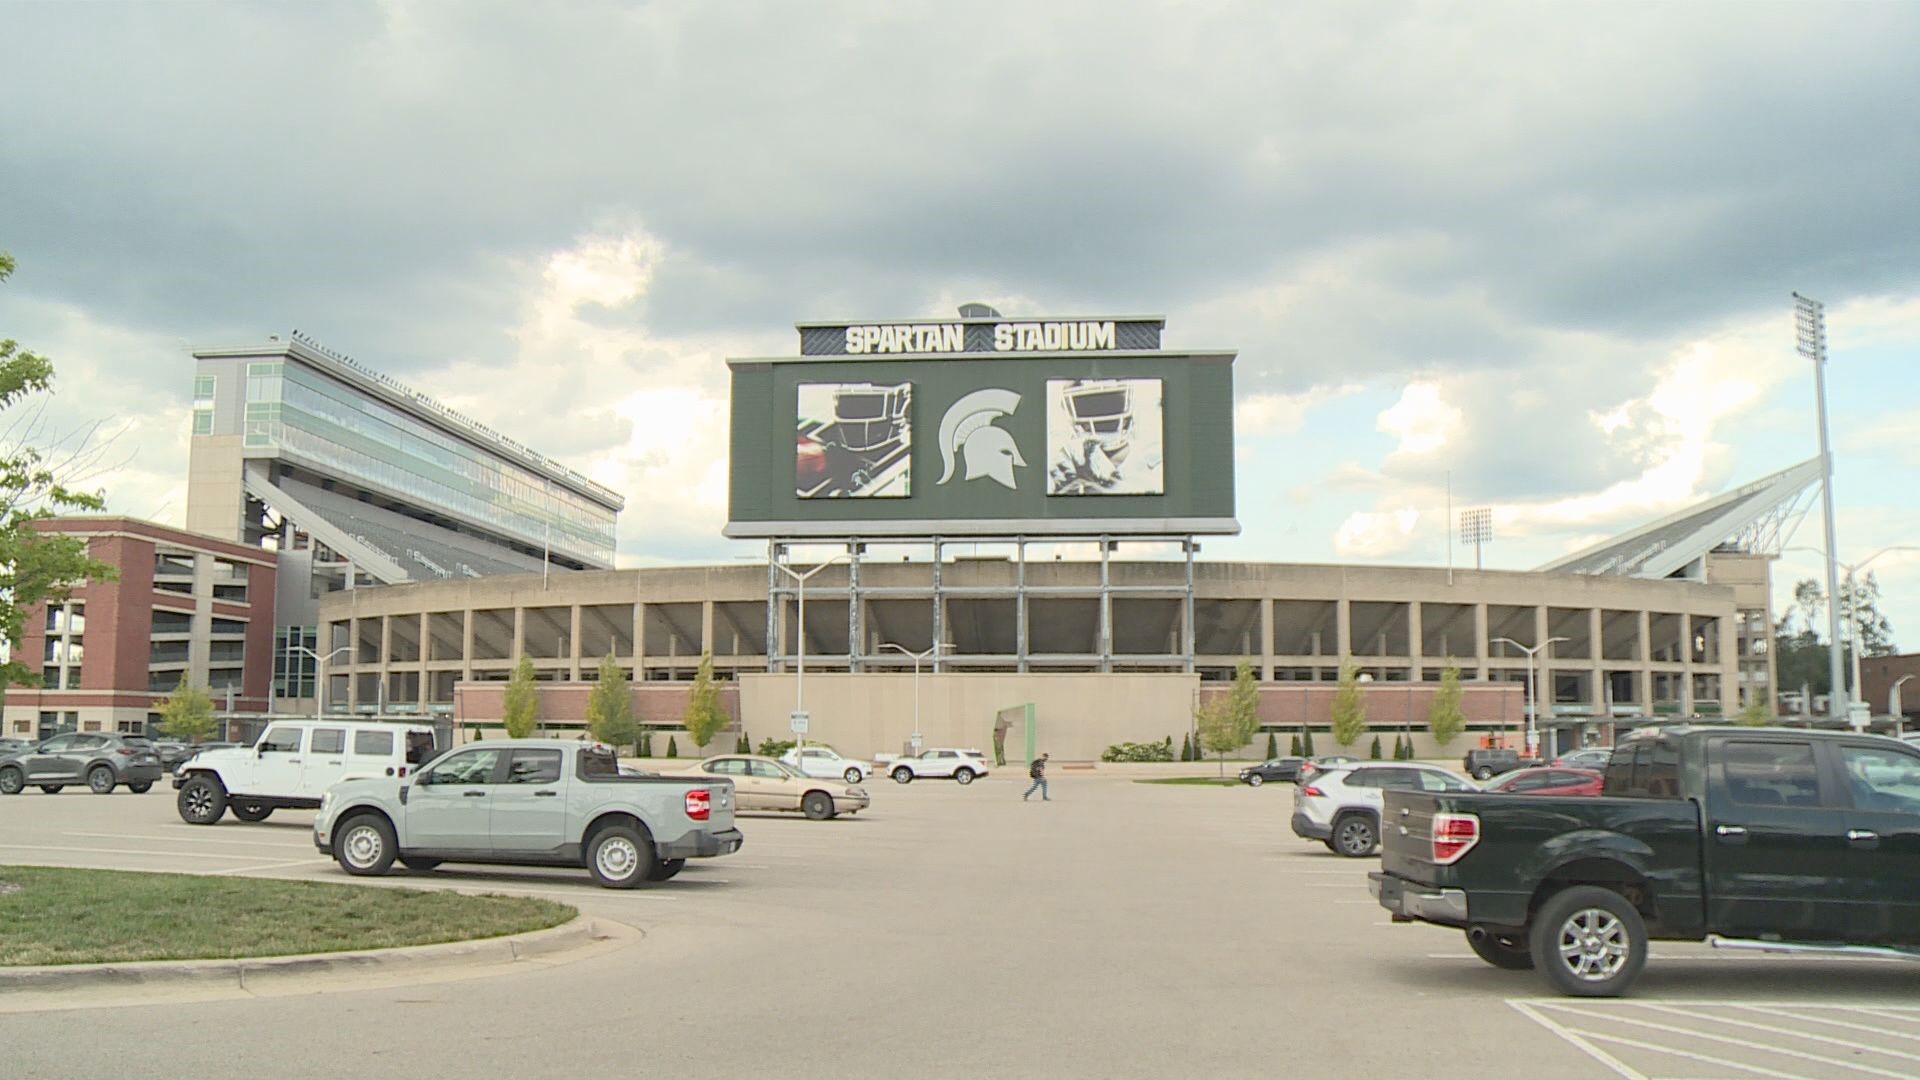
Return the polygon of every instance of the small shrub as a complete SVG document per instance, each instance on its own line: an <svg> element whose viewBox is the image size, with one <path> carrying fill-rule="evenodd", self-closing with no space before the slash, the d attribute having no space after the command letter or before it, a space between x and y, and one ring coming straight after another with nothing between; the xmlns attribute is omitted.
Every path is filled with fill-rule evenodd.
<svg viewBox="0 0 1920 1080"><path fill-rule="evenodd" d="M666 750L665 757L669 759L676 759L678 755L677 743L674 737L670 735Z"/></svg>
<svg viewBox="0 0 1920 1080"><path fill-rule="evenodd" d="M795 741L791 739L784 739L778 740L769 738L762 741L758 750L758 754L765 757L778 758L796 745Z"/></svg>
<svg viewBox="0 0 1920 1080"><path fill-rule="evenodd" d="M739 754L749 754L752 752L751 743L747 734L743 731L738 738L736 744L735 752Z"/></svg>
<svg viewBox="0 0 1920 1080"><path fill-rule="evenodd" d="M1190 762L1192 759L1192 750L1190 740L1188 734L1183 734L1181 746L1178 760L1182 762Z"/></svg>
<svg viewBox="0 0 1920 1080"><path fill-rule="evenodd" d="M1168 746L1160 743L1145 743L1123 742L1109 746L1102 752L1101 760L1107 762L1164 762L1173 760Z"/></svg>
<svg viewBox="0 0 1920 1080"><path fill-rule="evenodd" d="M1304 727L1302 737L1302 755L1310 758L1315 755L1315 749L1313 741L1313 734L1310 727Z"/></svg>
<svg viewBox="0 0 1920 1080"><path fill-rule="evenodd" d="M1382 757L1382 745L1379 736L1375 735L1372 740L1370 754L1371 759L1379 761Z"/></svg>
<svg viewBox="0 0 1920 1080"><path fill-rule="evenodd" d="M1275 732L1269 731L1269 737L1267 742L1266 755L1267 759L1271 760L1279 757L1277 738Z"/></svg>
<svg viewBox="0 0 1920 1080"><path fill-rule="evenodd" d="M638 737L636 745L636 757L650 758L652 754L652 732L642 731Z"/></svg>
<svg viewBox="0 0 1920 1080"><path fill-rule="evenodd" d="M1297 757L1301 756L1301 743L1299 734L1295 733L1291 738L1289 755Z"/></svg>

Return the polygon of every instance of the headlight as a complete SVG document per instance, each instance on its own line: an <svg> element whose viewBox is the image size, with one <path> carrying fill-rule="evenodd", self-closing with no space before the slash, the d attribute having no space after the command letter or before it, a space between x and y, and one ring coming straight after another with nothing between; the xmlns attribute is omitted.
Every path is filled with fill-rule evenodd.
<svg viewBox="0 0 1920 1080"><path fill-rule="evenodd" d="M325 817L328 813L334 800L334 796L333 791L329 790L324 792L318 813L320 817Z"/></svg>

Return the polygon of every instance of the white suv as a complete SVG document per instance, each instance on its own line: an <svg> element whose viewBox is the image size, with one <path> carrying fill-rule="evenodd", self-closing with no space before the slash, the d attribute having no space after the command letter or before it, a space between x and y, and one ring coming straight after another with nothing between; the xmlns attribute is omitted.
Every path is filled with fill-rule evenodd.
<svg viewBox="0 0 1920 1080"><path fill-rule="evenodd" d="M318 809L327 788L344 779L382 776L402 778L437 754L432 727L378 722L321 721L303 720L272 722L253 746L207 751L182 764L173 781L180 817L190 824L209 825L217 822L229 807L237 819L250 822L266 819L276 808Z"/></svg>
<svg viewBox="0 0 1920 1080"><path fill-rule="evenodd" d="M1379 844L1384 790L1394 789L1436 792L1471 792L1479 789L1462 777L1442 768L1411 762L1371 762L1337 767L1314 775L1295 789L1291 828L1297 836L1322 842L1339 855L1357 858L1374 854Z"/></svg>
<svg viewBox="0 0 1920 1080"><path fill-rule="evenodd" d="M916 779L931 778L951 778L961 785L970 784L975 778L988 775L989 765L983 753L975 749L934 748L924 750L920 754L898 757L879 764L897 783L906 784Z"/></svg>
<svg viewBox="0 0 1920 1080"><path fill-rule="evenodd" d="M872 768L868 764L841 756L829 746L809 745L802 748L791 748L779 758L781 762L792 767L809 777L820 778L840 778L849 784L857 784L864 780Z"/></svg>

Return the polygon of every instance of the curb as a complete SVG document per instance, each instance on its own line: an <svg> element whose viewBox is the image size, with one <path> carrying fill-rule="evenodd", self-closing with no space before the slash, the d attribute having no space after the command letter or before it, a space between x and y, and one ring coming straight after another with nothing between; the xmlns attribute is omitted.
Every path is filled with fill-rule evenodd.
<svg viewBox="0 0 1920 1080"><path fill-rule="evenodd" d="M581 914L568 922L542 930L510 936L383 949L271 957L178 961L173 960L0 968L0 995L81 989L167 986L252 989L263 983L325 974L414 973L450 968L510 964L580 948L604 936L596 920Z"/></svg>

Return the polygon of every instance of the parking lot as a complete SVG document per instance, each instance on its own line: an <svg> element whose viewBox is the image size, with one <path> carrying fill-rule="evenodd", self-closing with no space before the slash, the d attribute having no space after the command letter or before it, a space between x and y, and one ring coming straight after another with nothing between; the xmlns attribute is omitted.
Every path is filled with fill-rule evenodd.
<svg viewBox="0 0 1920 1080"><path fill-rule="evenodd" d="M1659 943L1633 998L1600 1004L1546 996L1532 974L1500 972L1474 958L1457 932L1391 924L1367 895L1364 874L1376 861L1340 859L1289 834L1290 786L1227 790L1135 784L1122 775L1062 772L1049 803L1019 801L1023 779L1000 774L965 788L950 783L876 784L871 812L826 823L781 816L743 816L746 848L651 889L622 893L593 888L583 872L471 867L379 879L378 883L558 897L644 932L636 944L561 967L487 978L309 996L115 1008L111 1014L0 1015L9 1076L108 1075L108 1061L166 1062L168 1076L203 1070L280 1077L395 1076L551 1075L565 1069L643 1068L683 1076L1085 1075L1090 1076L1251 1075L1300 1070L1331 1076L1589 1077L1908 1076L1920 1073L1920 966L1888 961L1758 957ZM33 793L0 800L0 862L348 880L310 844L311 813L281 811L262 824L184 825L165 787L144 796Z"/></svg>

